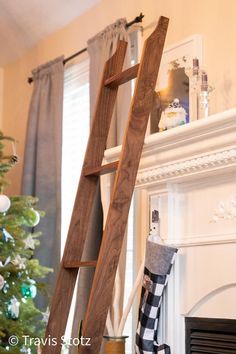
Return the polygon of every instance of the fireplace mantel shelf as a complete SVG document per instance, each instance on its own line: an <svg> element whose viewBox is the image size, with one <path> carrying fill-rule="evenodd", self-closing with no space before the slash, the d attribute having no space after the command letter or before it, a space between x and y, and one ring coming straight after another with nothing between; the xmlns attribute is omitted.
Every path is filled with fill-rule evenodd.
<svg viewBox="0 0 236 354"><path fill-rule="evenodd" d="M229 171L235 170L236 166L236 107L235 108L213 115L205 119L200 120L160 133L153 134L146 137L136 184L138 188L149 187L164 182L173 181L180 182L187 179L190 180L196 178L209 176L213 173L220 173L226 169ZM111 162L117 160L121 151L121 147L119 146L105 151L105 162Z"/></svg>

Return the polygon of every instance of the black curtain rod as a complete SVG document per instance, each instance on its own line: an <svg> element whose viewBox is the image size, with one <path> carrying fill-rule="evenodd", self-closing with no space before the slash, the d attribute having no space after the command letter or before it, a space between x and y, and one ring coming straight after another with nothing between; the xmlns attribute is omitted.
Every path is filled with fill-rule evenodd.
<svg viewBox="0 0 236 354"><path fill-rule="evenodd" d="M83 49L75 53L69 57L63 60L63 63L64 65L69 61L73 59L78 56L87 51L87 48L83 48ZM144 16L141 12L140 15L136 17L135 18L133 21L129 22L126 24L126 28L128 28L133 25L133 24L142 22L142 20L144 17ZM33 81L33 78L31 77L28 78L28 82L30 85Z"/></svg>

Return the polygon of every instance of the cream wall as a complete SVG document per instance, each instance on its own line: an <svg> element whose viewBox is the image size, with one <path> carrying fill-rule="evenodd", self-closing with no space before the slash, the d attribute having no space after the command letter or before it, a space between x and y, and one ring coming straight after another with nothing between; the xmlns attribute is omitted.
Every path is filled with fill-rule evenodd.
<svg viewBox="0 0 236 354"><path fill-rule="evenodd" d="M40 41L36 47L29 51L19 60L4 67L4 89L3 128L4 132L13 136L19 141L18 148L18 153L23 161L24 145L26 130L28 107L33 87L27 84L27 78L34 67L63 53L66 57L86 46L86 40L121 16L131 20L142 11L146 15L143 22L145 38L152 31L154 22L160 14L170 18L170 24L166 43L171 44L184 38L197 33L203 35L204 47L203 55L205 67L208 71L210 79L216 89L212 103L212 112L218 112L236 106L236 68L235 18L236 0L201 0L197 1L189 0L122 0L116 1L102 0L96 6L61 30ZM22 166L22 161L11 173L12 185L8 193L19 193L20 189Z"/></svg>
<svg viewBox="0 0 236 354"><path fill-rule="evenodd" d="M4 76L4 72L2 68L0 68L0 129L2 129L2 122L3 116L2 118L3 112L3 84Z"/></svg>

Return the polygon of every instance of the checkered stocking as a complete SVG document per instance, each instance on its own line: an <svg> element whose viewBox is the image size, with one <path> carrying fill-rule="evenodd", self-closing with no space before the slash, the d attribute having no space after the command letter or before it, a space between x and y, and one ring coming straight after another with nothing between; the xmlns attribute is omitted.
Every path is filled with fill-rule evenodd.
<svg viewBox="0 0 236 354"><path fill-rule="evenodd" d="M158 325L160 313L160 309L163 293L168 281L169 275L177 252L176 248L166 246L155 243L148 240L147 243L146 253L144 274L139 311L139 317L136 335L136 354L170 354L170 348L167 344L158 345L157 338Z"/></svg>

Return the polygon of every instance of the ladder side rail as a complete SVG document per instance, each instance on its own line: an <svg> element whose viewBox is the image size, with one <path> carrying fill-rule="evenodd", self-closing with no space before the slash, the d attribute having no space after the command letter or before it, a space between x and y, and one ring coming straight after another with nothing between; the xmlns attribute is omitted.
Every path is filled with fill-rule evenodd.
<svg viewBox="0 0 236 354"><path fill-rule="evenodd" d="M134 187L146 131L149 115L152 108L153 94L155 87L167 30L168 24L168 19L161 16L157 28L145 42L137 80L129 117L128 125L125 136L119 165L114 185L112 199L109 209L96 269L89 301L88 307L83 325L83 336L87 338L91 338L91 347L79 346L78 350L79 354L95 354L99 353L105 326L108 310L111 304L112 298L112 290L114 285L115 277L127 222L129 209Z"/></svg>
<svg viewBox="0 0 236 354"><path fill-rule="evenodd" d="M69 269L71 264L73 268L73 262L77 264L81 261L85 240L88 229L90 213L92 209L95 194L99 178L98 176L85 177L83 170L88 167L97 166L102 163L105 148L118 88L105 88L104 83L107 78L118 73L122 70L127 44L125 41L119 41L117 49L115 53L105 64L100 91L98 97L91 131L81 175L78 189L73 211L65 249L58 276L52 302L45 338L56 338L57 345L53 346L48 341L42 350L42 354L58 354L61 350L61 338L64 334L67 322L78 272L78 268L73 269ZM68 265L68 269L64 268Z"/></svg>

